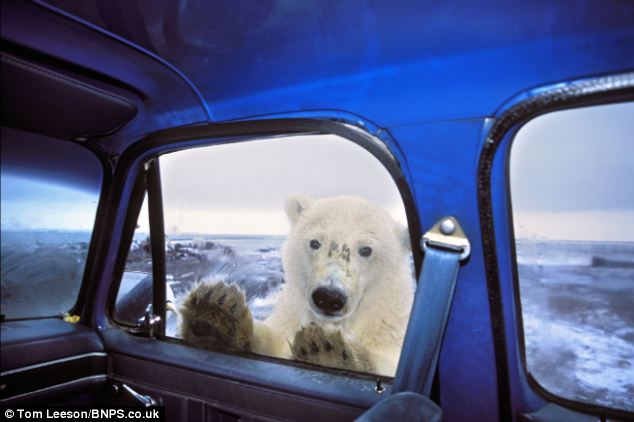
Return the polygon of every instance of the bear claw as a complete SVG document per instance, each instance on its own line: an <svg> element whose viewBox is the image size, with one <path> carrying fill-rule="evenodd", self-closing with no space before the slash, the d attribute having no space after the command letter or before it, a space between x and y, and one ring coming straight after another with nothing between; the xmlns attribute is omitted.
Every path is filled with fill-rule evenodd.
<svg viewBox="0 0 634 422"><path fill-rule="evenodd" d="M216 283L202 283L189 292L183 302L181 310L182 319L181 332L185 341L189 344L196 347L223 352L248 352L253 338L253 321L251 313L246 303L244 293L234 285L220 282Z"/></svg>
<svg viewBox="0 0 634 422"><path fill-rule="evenodd" d="M357 371L370 372L372 369L366 354L360 347L349 344L345 341L340 331L327 331L315 324L311 324L297 332L291 346L291 351L294 359L305 362L321 366L338 368Z"/></svg>

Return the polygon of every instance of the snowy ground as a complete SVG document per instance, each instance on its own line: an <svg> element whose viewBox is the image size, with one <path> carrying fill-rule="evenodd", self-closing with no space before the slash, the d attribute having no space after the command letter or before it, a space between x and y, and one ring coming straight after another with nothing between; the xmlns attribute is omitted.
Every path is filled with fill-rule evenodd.
<svg viewBox="0 0 634 422"><path fill-rule="evenodd" d="M528 370L545 389L566 398L634 411L634 272L634 243L598 243L517 241L517 251ZM74 301L80 281L87 249L88 233L16 232L2 235L2 313L11 318L22 316L53 315L67 310ZM177 306L185 293L198 282L213 280L234 281L243 287L254 316L261 320L269 314L284 283L281 263L280 250L284 239L280 237L215 236L170 238L167 254L168 283ZM117 303L118 320L132 323L142 315L145 308L151 301L151 254L143 236L138 236L130 253ZM168 319L168 335L177 335L178 318L172 314ZM135 287L140 293L140 300L128 301L127 309L123 304Z"/></svg>
<svg viewBox="0 0 634 422"><path fill-rule="evenodd" d="M634 411L634 243L529 242L524 241L517 244L520 286L528 370L546 390L566 398Z"/></svg>
<svg viewBox="0 0 634 422"><path fill-rule="evenodd" d="M1 311L6 319L55 316L67 311L74 305L81 284L90 238L90 232L44 231L1 231Z"/></svg>

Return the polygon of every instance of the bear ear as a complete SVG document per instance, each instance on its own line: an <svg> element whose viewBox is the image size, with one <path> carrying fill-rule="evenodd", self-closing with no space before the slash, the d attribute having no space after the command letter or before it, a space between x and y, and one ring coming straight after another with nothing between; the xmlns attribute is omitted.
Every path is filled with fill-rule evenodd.
<svg viewBox="0 0 634 422"><path fill-rule="evenodd" d="M299 195L294 195L288 197L286 201L285 208L286 213L290 219L293 224L297 221L302 214L304 214L307 209L314 203L314 199L305 196Z"/></svg>
<svg viewBox="0 0 634 422"><path fill-rule="evenodd" d="M407 251L411 250L411 245L409 231L406 227L396 222L395 227L395 233L398 240L402 248Z"/></svg>

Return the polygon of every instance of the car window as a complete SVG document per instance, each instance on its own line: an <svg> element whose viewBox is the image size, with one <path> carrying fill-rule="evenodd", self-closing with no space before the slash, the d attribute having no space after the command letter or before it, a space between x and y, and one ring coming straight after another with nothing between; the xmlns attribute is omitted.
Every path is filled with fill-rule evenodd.
<svg viewBox="0 0 634 422"><path fill-rule="evenodd" d="M1 202L1 260L2 314L4 319L11 319L53 316L69 311L76 301L84 270L102 183L102 165L94 154L78 144L35 135L10 129L2 128Z"/></svg>
<svg viewBox="0 0 634 422"><path fill-rule="evenodd" d="M196 347L230 353L253 353L317 365L390 376L394 375L413 299L414 283L412 256L403 200L391 175L375 157L361 146L333 134L284 137L210 146L164 154L160 158L166 249L167 299L173 303L168 314L166 332ZM141 222L126 264L126 269L139 268L147 275L150 255Z"/></svg>
<svg viewBox="0 0 634 422"><path fill-rule="evenodd" d="M527 372L546 390L567 399L619 409L634 410L634 220L634 118L634 104L624 103L553 112L535 118L520 129L513 142L510 159L510 181Z"/></svg>

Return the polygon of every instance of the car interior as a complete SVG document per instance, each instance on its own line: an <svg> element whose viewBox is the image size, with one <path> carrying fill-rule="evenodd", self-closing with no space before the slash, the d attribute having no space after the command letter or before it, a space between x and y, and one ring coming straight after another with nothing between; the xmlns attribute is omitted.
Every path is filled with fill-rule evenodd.
<svg viewBox="0 0 634 422"><path fill-rule="evenodd" d="M405 1L293 2L1 0L2 294L0 401L3 410L29 406L160 406L168 421L376 421L380 420L471 421L601 421L634 419L634 125L634 4L627 2L473 2L458 0L436 4ZM375 301L367 327L401 327L393 367L348 365L349 347L336 364L301 358L298 344L292 357L247 347L236 351L194 345L182 335L185 299L211 276L236 282L258 328L295 280L290 274L294 227L289 225L283 202L293 193L321 198L348 195L365 196L402 227L403 251L397 263L382 261L371 271L376 284L402 273L413 290L388 307L388 298ZM334 242L304 236L306 253L336 252L357 266L382 255L380 242L346 251ZM332 313L356 300L349 289L347 298L323 293ZM361 218L345 220L353 228L364 224ZM389 346L383 338L370 357ZM219 329L205 322L198 331ZM321 308L313 290L307 296Z"/></svg>

